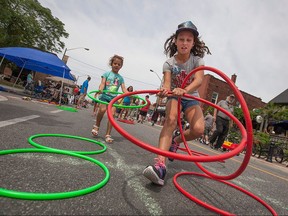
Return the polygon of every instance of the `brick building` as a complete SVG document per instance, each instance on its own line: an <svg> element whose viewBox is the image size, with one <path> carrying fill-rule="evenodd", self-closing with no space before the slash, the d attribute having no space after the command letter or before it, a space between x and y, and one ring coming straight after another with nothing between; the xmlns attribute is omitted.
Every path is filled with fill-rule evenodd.
<svg viewBox="0 0 288 216"><path fill-rule="evenodd" d="M233 92L229 85L225 81L218 79L213 76L209 74L206 74L203 81L201 87L200 85L199 91L200 97L215 104L224 99ZM261 98L256 97L250 94L240 90L240 91L244 98L247 104L249 110L251 110L255 108L259 108L263 107L267 104L261 100ZM237 77L234 73L231 77L231 79L236 85L236 81ZM201 105L205 111L208 107L209 106L205 104L201 104ZM236 98L235 104L237 107L238 103L237 100Z"/></svg>

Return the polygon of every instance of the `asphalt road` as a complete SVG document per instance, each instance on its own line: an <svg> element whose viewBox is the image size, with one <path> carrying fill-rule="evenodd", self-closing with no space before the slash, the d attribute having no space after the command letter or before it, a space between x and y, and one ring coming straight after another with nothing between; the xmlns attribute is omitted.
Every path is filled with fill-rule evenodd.
<svg viewBox="0 0 288 216"><path fill-rule="evenodd" d="M93 139L104 143L107 149L104 153L86 156L102 162L108 169L110 177L108 182L99 189L88 194L72 198L51 200L28 200L0 197L0 215L218 215L195 203L179 192L173 183L173 176L182 171L203 173L194 163L176 160L168 165L168 172L164 187L154 185L142 176L143 169L148 165L153 163L154 154L132 143L113 130L112 135L115 140L114 144L105 144L104 138L106 126L107 117L104 117L100 130L99 138ZM46 194L80 190L97 184L105 179L105 174L101 167L89 161L74 156L50 153L19 153L2 155L0 161L0 188L17 191ZM83 137L91 139L91 128L95 121L92 115L92 108L83 109L76 113L57 109L55 105L33 101L24 101L21 96L0 91L0 150L27 148L36 148L29 144L27 140L30 136L38 134L65 134ZM288 201L287 196L288 168L282 165L251 157L250 163L244 172L237 178L229 181L255 194L267 203L280 215L288 215ZM267 209L255 200L235 189L211 179L188 175L179 177L178 182L187 192L208 203L233 214L244 215L271 215ZM41 137L33 140L39 144L53 148L75 151L89 151L102 150L101 146L86 141L59 137ZM149 123L130 125L132 124L118 123L138 139L156 146L161 128L157 126L152 127ZM240 154L222 163L216 162L203 164L205 168L214 173L221 175L232 174L241 165L244 155ZM195 141L189 143L192 149L209 155L223 154Z"/></svg>

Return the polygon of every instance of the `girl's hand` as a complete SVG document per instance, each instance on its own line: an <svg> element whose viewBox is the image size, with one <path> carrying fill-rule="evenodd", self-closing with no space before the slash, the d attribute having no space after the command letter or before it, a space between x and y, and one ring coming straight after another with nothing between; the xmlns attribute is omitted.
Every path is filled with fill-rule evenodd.
<svg viewBox="0 0 288 216"><path fill-rule="evenodd" d="M185 89L179 88L175 88L175 90L174 88L172 92L174 96L182 96L187 93L187 90Z"/></svg>
<svg viewBox="0 0 288 216"><path fill-rule="evenodd" d="M159 93L157 94L160 98L167 97L170 90L166 88L161 88Z"/></svg>

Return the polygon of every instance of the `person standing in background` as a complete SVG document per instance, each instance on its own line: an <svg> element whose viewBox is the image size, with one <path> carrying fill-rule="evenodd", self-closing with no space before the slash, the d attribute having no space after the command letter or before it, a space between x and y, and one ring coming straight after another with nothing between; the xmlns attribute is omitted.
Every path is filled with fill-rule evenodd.
<svg viewBox="0 0 288 216"><path fill-rule="evenodd" d="M90 82L91 78L89 75L88 78L84 81L80 90L80 96L78 100L76 108L79 109L81 108L79 107L81 107L84 100L87 94L88 89L89 85L89 80Z"/></svg>
<svg viewBox="0 0 288 216"><path fill-rule="evenodd" d="M140 123L141 121L142 125L146 117L150 107L151 103L149 99L149 95L146 95L145 97L146 102L147 100L147 105L141 108L140 109L140 113L138 123ZM144 105L145 101L142 102Z"/></svg>
<svg viewBox="0 0 288 216"><path fill-rule="evenodd" d="M220 111L215 108L214 111L214 120L216 123L216 130L215 130L210 138L209 143L210 141L210 147L216 150L218 150L222 145L229 131L230 122L230 118L227 115ZM219 101L218 106L224 109L230 113L233 114L234 110L233 103L235 99L235 98L234 94L231 94L224 100ZM216 144L213 143L217 140Z"/></svg>
<svg viewBox="0 0 288 216"><path fill-rule="evenodd" d="M207 113L204 119L205 123L205 127L203 136L201 142L204 144L208 145L209 143L209 135L212 129L214 121L214 119L210 112L208 110Z"/></svg>

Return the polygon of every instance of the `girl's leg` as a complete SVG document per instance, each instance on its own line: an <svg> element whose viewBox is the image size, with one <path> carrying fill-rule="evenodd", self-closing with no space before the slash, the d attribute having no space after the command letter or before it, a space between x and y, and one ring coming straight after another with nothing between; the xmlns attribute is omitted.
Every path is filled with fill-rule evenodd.
<svg viewBox="0 0 288 216"><path fill-rule="evenodd" d="M120 113L118 114L118 118L121 119L122 119L122 117L124 109L121 109Z"/></svg>
<svg viewBox="0 0 288 216"><path fill-rule="evenodd" d="M111 137L112 125L108 119L106 133L105 138L106 142L112 143L113 141L113 139ZM114 116L116 112L116 108L114 107L112 107L112 115Z"/></svg>
<svg viewBox="0 0 288 216"><path fill-rule="evenodd" d="M196 105L195 106L189 107L189 108L185 110L185 114L186 118L190 125L190 128L184 131L184 136L187 141L195 139L201 137L204 131L204 119L202 111L200 107L201 106ZM184 142L183 141L180 134L179 136L175 137L175 141L178 143Z"/></svg>
<svg viewBox="0 0 288 216"><path fill-rule="evenodd" d="M171 145L172 140L172 136L173 132L177 126L177 120L178 112L177 108L178 104L178 101L174 99L169 99L166 106L166 119L160 134L159 141L159 146L158 144L159 149L163 150L168 151ZM165 164L166 162L166 157L162 156L163 155L159 155L157 156L160 161Z"/></svg>
<svg viewBox="0 0 288 216"><path fill-rule="evenodd" d="M99 127L100 127L101 122L106 111L107 107L108 106L104 104L100 104L98 110L98 112L96 118L96 126Z"/></svg>
<svg viewBox="0 0 288 216"><path fill-rule="evenodd" d="M100 106L99 104L98 112L96 117L96 121L95 126L94 124L91 132L94 137L98 136L99 130L100 125L103 117L106 111L106 105L102 104Z"/></svg>
<svg viewBox="0 0 288 216"><path fill-rule="evenodd" d="M168 151L170 147L172 139L172 134L177 125L177 100L171 99L172 100L168 100L166 108L166 120L160 134L159 141L159 146L158 144L159 149ZM152 182L159 185L164 185L164 181L166 173L166 168L165 164L166 160L166 157L160 155L159 154L155 160L155 164L151 166L151 165L146 167L143 172L143 175Z"/></svg>

